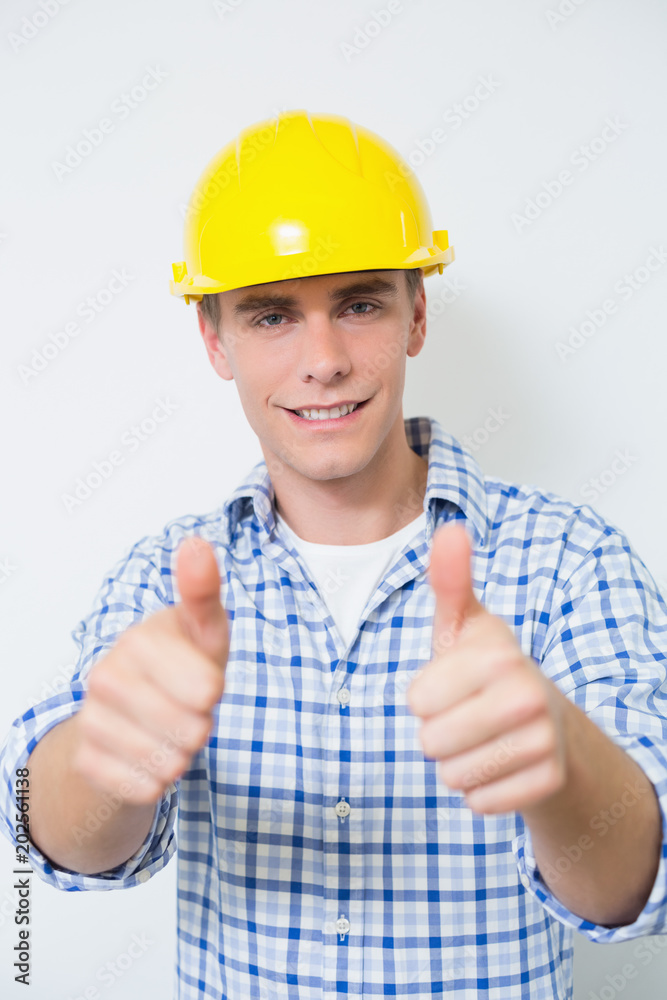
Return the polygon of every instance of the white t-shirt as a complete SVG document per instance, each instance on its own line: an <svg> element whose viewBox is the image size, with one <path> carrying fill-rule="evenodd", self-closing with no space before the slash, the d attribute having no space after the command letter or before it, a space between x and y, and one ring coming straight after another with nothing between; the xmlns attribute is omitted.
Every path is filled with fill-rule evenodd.
<svg viewBox="0 0 667 1000"><path fill-rule="evenodd" d="M356 631L362 611L380 579L390 564L407 543L419 534L423 534L426 527L426 516L423 511L416 519L386 538L373 542L355 545L336 545L313 543L302 539L294 533L281 516L276 513L276 521L293 546L299 553L330 612L346 647L350 643Z"/></svg>

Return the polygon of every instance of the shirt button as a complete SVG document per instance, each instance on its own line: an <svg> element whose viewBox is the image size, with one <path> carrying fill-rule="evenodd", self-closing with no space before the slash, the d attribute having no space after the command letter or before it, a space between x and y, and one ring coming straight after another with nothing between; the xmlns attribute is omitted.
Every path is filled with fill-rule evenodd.
<svg viewBox="0 0 667 1000"><path fill-rule="evenodd" d="M342 916L337 919L335 926L336 930L342 937L349 932L350 928L350 922L344 917Z"/></svg>
<svg viewBox="0 0 667 1000"><path fill-rule="evenodd" d="M344 798L336 803L335 808L336 815L342 818L347 817L350 813L351 809L349 804Z"/></svg>
<svg viewBox="0 0 667 1000"><path fill-rule="evenodd" d="M341 687L337 693L337 697L339 702L342 706L346 706L349 704L351 697L349 689L345 687Z"/></svg>
<svg viewBox="0 0 667 1000"><path fill-rule="evenodd" d="M523 872L520 876L520 881L527 890L530 886L530 880L528 876L524 873Z"/></svg>

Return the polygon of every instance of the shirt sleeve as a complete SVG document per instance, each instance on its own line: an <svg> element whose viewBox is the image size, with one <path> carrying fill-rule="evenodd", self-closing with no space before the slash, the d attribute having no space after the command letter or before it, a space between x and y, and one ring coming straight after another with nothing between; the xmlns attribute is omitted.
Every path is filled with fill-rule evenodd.
<svg viewBox="0 0 667 1000"><path fill-rule="evenodd" d="M573 548L560 564L559 586L544 642L540 668L616 744L637 762L653 785L659 801L662 824L662 848L657 876L645 907L632 924L611 928L586 921L569 911L548 888L537 867L528 827L512 842L522 884L556 918L596 943L616 943L647 935L664 933L667 927L667 605L647 567L632 548L624 534L594 514L594 523L604 528L587 541L579 532L590 533L591 521L586 518L588 528L573 528ZM592 816L587 834L594 845L639 799L638 791L629 782L617 802L609 803L608 810ZM564 874L577 864L585 850L593 849L585 839L581 845L564 845L563 855L556 860L557 871ZM572 559L575 549L585 557Z"/></svg>
<svg viewBox="0 0 667 1000"><path fill-rule="evenodd" d="M77 623L71 635L79 650L77 665L67 688L31 706L13 722L0 750L0 828L14 846L26 849L16 841L17 830L16 771L24 766L37 743L54 726L70 717L81 708L91 667L112 648L118 638L127 628L170 603L158 568L152 558L155 539L147 536L138 542L113 566L100 587L88 616ZM60 889L72 891L91 889L127 888L143 882L165 866L176 849L174 827L178 796L177 783L172 783L157 803L150 831L136 853L124 863L108 871L88 876L52 865L31 841L28 847L31 866L44 881ZM110 792L107 802L100 805L94 815L89 813L83 826L75 833L82 841L107 818L119 799Z"/></svg>

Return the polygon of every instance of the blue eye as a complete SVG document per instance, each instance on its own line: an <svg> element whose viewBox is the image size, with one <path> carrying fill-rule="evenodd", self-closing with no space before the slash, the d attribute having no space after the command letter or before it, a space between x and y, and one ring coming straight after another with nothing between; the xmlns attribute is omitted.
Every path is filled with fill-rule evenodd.
<svg viewBox="0 0 667 1000"><path fill-rule="evenodd" d="M353 310L355 315L369 315L378 310L378 306L369 302L357 301L348 306L346 311ZM281 320L286 315L273 312L268 313L256 320L254 325L263 325L265 320L269 321L273 319ZM276 327L283 324L280 322L277 323L269 322L265 325L272 327ZM357 310L358 306L367 307L362 311Z"/></svg>
<svg viewBox="0 0 667 1000"><path fill-rule="evenodd" d="M267 319L277 318L281 319L283 314L271 313L261 318L260 323ZM281 324L277 324L269 323L270 326L279 325Z"/></svg>

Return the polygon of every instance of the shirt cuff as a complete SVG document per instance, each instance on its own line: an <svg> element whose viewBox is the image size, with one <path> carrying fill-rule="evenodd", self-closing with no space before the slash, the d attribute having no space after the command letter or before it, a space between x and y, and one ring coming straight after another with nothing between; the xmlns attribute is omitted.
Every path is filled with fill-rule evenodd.
<svg viewBox="0 0 667 1000"><path fill-rule="evenodd" d="M83 874L52 864L31 840L28 853L30 865L42 880L58 889L69 891L129 888L144 882L166 865L176 850L176 842L174 830L178 799L178 787L173 781L156 804L151 827L139 848L127 861L107 871L93 874ZM80 828L79 836L82 842L92 833L111 815L113 800L110 794L111 804L100 804L95 814L88 812L84 826ZM14 757L12 773L25 766L37 740L32 739L28 745L23 742ZM70 706L62 706L56 717L50 716L48 725L40 729L40 739L55 725L74 714ZM25 851L25 845L17 845L14 835L11 839L14 845ZM13 808L17 808L15 792L13 798Z"/></svg>
<svg viewBox="0 0 667 1000"><path fill-rule="evenodd" d="M542 878L535 859L531 834L528 827L513 841L512 848L517 864L520 880L526 890L539 900L546 910L563 924L575 929L594 943L618 943L642 936L662 934L667 927L667 780L664 761L656 758L662 756L648 739L639 744L635 739L623 746L624 740L618 740L619 744L640 766L656 790L662 821L662 841L658 871L649 897L643 909L634 922L616 927L608 927L590 922L571 912L553 893ZM621 798L626 800L614 803L606 815L608 819L596 814L591 821L591 832L586 839L582 836L576 845L564 846L563 853L553 862L550 877L552 884L557 874L564 875L574 869L587 850L594 849L597 840L607 832L614 820L622 818L637 800L631 784Z"/></svg>

